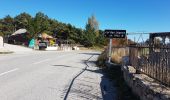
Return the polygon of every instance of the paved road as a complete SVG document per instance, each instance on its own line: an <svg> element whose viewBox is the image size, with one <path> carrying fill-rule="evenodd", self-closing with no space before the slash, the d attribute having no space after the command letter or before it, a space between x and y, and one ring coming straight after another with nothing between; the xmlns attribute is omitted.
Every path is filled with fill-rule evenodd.
<svg viewBox="0 0 170 100"><path fill-rule="evenodd" d="M0 100L63 100L65 97L71 82L73 78L87 66L84 62L94 54L96 54L96 52L86 51L82 51L60 52L56 52L52 51L50 52L44 51L38 52L40 51L37 51L33 52L29 52L12 54L4 55L0 55ZM93 94L91 98L92 99L102 99L101 95L100 82L101 81L99 73L95 73L97 74L90 74L98 79L89 80L94 81L96 82L93 88L96 90ZM69 100L70 95L73 100L80 98L80 96L74 96L72 93L68 94L68 100ZM87 77L83 76L85 77L82 79L78 79L81 81L88 81ZM75 86L74 84L71 88L70 92L75 90ZM94 59L98 55L95 55ZM97 97L95 98L92 97Z"/></svg>

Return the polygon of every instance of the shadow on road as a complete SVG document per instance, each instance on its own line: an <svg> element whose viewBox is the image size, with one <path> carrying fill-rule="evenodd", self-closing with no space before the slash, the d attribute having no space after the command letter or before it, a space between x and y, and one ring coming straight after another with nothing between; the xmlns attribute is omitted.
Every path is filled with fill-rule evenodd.
<svg viewBox="0 0 170 100"><path fill-rule="evenodd" d="M105 76L105 75L101 77L102 79L100 85L102 93L103 100L117 100L117 95L116 88L114 86L114 82L110 80Z"/></svg>
<svg viewBox="0 0 170 100"><path fill-rule="evenodd" d="M102 69L94 70L85 69L87 70L85 71L89 71L95 73L99 73L103 75L101 78L100 86L102 94L103 100L117 100L116 97L117 99L116 94L117 96L116 92L116 88L112 86L114 86L114 81L112 81L109 79L107 77L102 71Z"/></svg>
<svg viewBox="0 0 170 100"><path fill-rule="evenodd" d="M92 55L88 60L84 60L81 62L87 65L79 74L75 76L71 82L71 83L68 87L67 92L66 90L66 95L64 96L64 100L70 99L74 99L78 97L79 98L90 100L116 100L116 89L112 86L114 86L112 81L109 80L103 72L102 69L95 68L96 64L96 59L93 58L94 55L99 55L99 53L80 53L83 54ZM54 65L52 66L57 66L73 68L79 68L77 67L66 65ZM101 79L95 82L96 78ZM86 74L81 75L84 71ZM97 74L94 74L95 73Z"/></svg>

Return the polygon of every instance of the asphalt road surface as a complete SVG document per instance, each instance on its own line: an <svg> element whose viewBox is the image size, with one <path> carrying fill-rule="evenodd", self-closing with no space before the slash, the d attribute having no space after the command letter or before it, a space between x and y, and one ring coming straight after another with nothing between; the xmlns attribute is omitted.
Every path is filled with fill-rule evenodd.
<svg viewBox="0 0 170 100"><path fill-rule="evenodd" d="M80 100L91 99L95 100L98 99L102 99L102 95L100 87L101 76L98 72L94 73L96 71L89 71L89 73L85 74L82 76L80 75L79 77L83 77L83 79L75 80L75 84L79 84L79 89L86 88L92 87L93 89L92 98L91 96L87 94L83 96L78 94L74 95L73 91L77 90L78 86L73 83L71 87L70 86L70 85L73 80L80 72L84 70L87 66L84 62L91 57L93 60L96 59L99 53L90 51L75 51L65 52L43 51L32 51L34 52L16 53L14 54L0 55L0 100L61 100L65 99ZM93 81L90 83L92 84L87 84L81 82L85 81L83 82ZM88 92L89 94L90 92L91 88ZM70 90L68 92L69 86ZM83 84L83 87L80 86ZM89 74L91 73L93 72L93 74ZM95 85L93 84L92 83L95 83ZM68 93L71 92L73 93ZM87 96L88 98L85 97Z"/></svg>

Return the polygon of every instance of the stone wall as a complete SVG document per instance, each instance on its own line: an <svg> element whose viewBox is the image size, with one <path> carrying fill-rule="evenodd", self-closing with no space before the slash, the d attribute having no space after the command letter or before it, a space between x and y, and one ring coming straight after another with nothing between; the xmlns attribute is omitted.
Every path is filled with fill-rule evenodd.
<svg viewBox="0 0 170 100"><path fill-rule="evenodd" d="M170 88L163 85L157 81L151 78L144 74L136 74L135 75L136 71L132 66L123 65L122 68L122 70L124 74L124 78L126 82L135 94L139 96L141 100L170 100Z"/></svg>

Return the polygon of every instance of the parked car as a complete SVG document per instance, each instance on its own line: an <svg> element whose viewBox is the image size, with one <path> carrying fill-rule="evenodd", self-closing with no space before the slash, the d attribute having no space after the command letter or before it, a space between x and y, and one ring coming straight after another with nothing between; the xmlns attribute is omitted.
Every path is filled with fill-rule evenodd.
<svg viewBox="0 0 170 100"><path fill-rule="evenodd" d="M39 45L39 50L45 50L47 47L47 43L45 42L39 42L38 47Z"/></svg>

